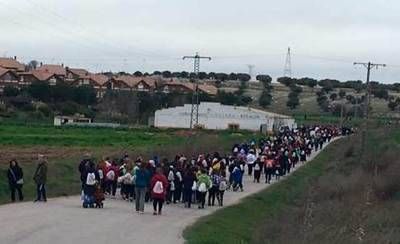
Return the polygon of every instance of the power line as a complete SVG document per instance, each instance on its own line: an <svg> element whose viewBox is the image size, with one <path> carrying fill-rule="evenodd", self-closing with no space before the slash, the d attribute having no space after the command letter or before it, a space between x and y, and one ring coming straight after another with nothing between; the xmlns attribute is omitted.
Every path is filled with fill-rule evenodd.
<svg viewBox="0 0 400 244"><path fill-rule="evenodd" d="M369 111L370 101L370 96L371 92L370 85L370 79L371 69L376 68L382 67L386 67L386 64L377 64L369 62L368 63L358 62L354 62L354 65L359 65L363 66L367 69L366 88L366 96L364 108L364 123L362 131L361 146L361 155L363 154L365 149L366 143L366 139L368 128Z"/></svg>
<svg viewBox="0 0 400 244"><path fill-rule="evenodd" d="M203 59L211 60L211 57L205 57L201 56L197 53L193 56L185 56L184 55L183 60L188 59L193 59L193 64L195 76L193 83L194 89L192 97L191 112L190 125L191 130L197 126L198 126L199 116L199 95L198 80L198 76L200 69L200 60Z"/></svg>

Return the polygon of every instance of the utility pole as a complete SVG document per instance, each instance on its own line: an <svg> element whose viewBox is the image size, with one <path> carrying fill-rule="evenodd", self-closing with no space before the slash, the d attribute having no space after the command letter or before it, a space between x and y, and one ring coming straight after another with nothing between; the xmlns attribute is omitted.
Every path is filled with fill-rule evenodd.
<svg viewBox="0 0 400 244"><path fill-rule="evenodd" d="M288 48L285 62L284 71L283 77L287 77L291 78L292 76L291 58L291 49L289 46Z"/></svg>
<svg viewBox="0 0 400 244"><path fill-rule="evenodd" d="M366 92L364 108L364 122L362 130L361 147L361 155L363 154L365 149L366 139L368 127L369 112L370 100L370 95L371 91L370 86L370 77L371 69L373 68L386 67L386 64L377 64L369 62L367 63L354 62L354 65L360 65L364 66L367 70L366 88Z"/></svg>
<svg viewBox="0 0 400 244"><path fill-rule="evenodd" d="M198 76L200 69L200 60L203 59L211 60L211 57L205 57L201 56L197 53L193 56L185 56L184 55L183 60L188 59L193 59L194 63L194 65L193 63L195 76L193 83L193 91L191 109L190 125L190 129L192 129L196 126L198 125L199 117L199 97L198 80Z"/></svg>

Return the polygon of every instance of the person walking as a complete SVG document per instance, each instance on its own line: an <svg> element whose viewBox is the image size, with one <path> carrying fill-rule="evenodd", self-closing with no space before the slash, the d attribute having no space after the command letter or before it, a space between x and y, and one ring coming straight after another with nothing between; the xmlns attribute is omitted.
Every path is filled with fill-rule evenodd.
<svg viewBox="0 0 400 244"><path fill-rule="evenodd" d="M145 195L147 190L147 188L150 182L150 174L148 170L146 169L146 165L143 163L141 163L138 170L135 173L135 181L136 185L135 186L135 193L136 197L135 202L136 212L139 213L143 214L144 212Z"/></svg>
<svg viewBox="0 0 400 244"><path fill-rule="evenodd" d="M23 201L24 196L23 198L22 188L24 183L23 178L23 173L22 168L17 164L19 163L15 160L11 160L9 163L9 168L7 172L8 180L11 196L11 201L15 203L15 194L17 190L18 194L19 201Z"/></svg>
<svg viewBox="0 0 400 244"><path fill-rule="evenodd" d="M199 204L198 208L200 209L204 209L205 204L205 200L207 191L211 188L212 183L210 177L206 174L206 170L204 169L202 169L200 175L196 178L198 178L198 184L199 200Z"/></svg>
<svg viewBox="0 0 400 244"><path fill-rule="evenodd" d="M34 174L33 179L35 181L37 189L37 198L36 196L35 202L42 201L46 202L47 200L46 194L46 190L47 172L47 161L44 155L38 155L38 164L36 170Z"/></svg>
<svg viewBox="0 0 400 244"><path fill-rule="evenodd" d="M191 208L192 199L193 191L196 191L197 185L195 182L196 181L196 177L192 168L188 167L185 172L183 176L183 200L185 204L185 208Z"/></svg>
<svg viewBox="0 0 400 244"><path fill-rule="evenodd" d="M162 209L166 196L168 184L168 180L167 179L163 173L161 168L157 168L155 173L151 180L151 182L150 186L152 190L151 191L151 196L153 200L153 215L161 215L162 213Z"/></svg>

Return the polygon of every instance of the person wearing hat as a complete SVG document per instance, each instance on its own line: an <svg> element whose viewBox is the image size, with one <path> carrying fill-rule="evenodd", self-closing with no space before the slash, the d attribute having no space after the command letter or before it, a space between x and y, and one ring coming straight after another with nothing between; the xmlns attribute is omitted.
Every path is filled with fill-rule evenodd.
<svg viewBox="0 0 400 244"><path fill-rule="evenodd" d="M39 201L43 201L46 202L47 200L46 193L46 189L45 185L47 180L47 161L44 155L39 154L38 157L38 164L36 170L34 174L33 179L35 181L37 188L37 196L35 200L35 202Z"/></svg>

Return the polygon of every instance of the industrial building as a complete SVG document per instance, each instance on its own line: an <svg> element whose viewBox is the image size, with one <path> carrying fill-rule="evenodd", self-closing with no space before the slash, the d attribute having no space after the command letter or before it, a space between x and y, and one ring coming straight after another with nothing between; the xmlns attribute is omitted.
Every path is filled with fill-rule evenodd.
<svg viewBox="0 0 400 244"><path fill-rule="evenodd" d="M223 105L219 103L204 102L199 105L199 126L205 129L222 130L233 128L246 130L267 132L278 129L282 126L287 126L291 128L296 127L295 120L288 116L268 112L248 107L233 106ZM190 128L191 108L191 104L184 104L186 105L176 107L158 110L155 113L154 122L154 126L158 128Z"/></svg>

